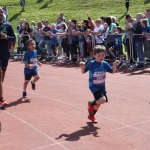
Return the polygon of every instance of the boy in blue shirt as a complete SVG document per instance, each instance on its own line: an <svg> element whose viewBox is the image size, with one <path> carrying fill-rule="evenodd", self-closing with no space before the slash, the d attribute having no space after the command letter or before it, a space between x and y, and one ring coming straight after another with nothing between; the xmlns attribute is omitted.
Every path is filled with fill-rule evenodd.
<svg viewBox="0 0 150 150"><path fill-rule="evenodd" d="M115 45L109 48L109 51L112 56L112 59L115 59L117 57L114 55L117 54L119 54L119 57L122 58L123 53L122 48L123 50L122 45L122 34L121 36L122 29L119 25L117 28L116 26L116 32L114 33L115 35L114 34L115 41ZM115 54L113 53L115 52Z"/></svg>
<svg viewBox="0 0 150 150"><path fill-rule="evenodd" d="M79 48L80 54L80 58L83 58L84 56L84 35L83 37L84 34L81 24L77 24L76 29L77 29L78 41Z"/></svg>
<svg viewBox="0 0 150 150"><path fill-rule="evenodd" d="M113 67L111 67L108 63L104 61L105 55L105 47L101 45L97 45L94 49L94 54L95 60L90 61L85 67L85 63L83 62L80 63L81 67L81 70L82 74L87 73L85 72L89 71L89 87L94 96L95 100L91 101L88 102L88 110L89 114L88 119L90 119L93 123L97 123L97 121L94 115L95 115L97 111L101 104L103 104L108 101L106 94L105 86L106 72L113 73L117 72L116 71L116 66L119 65L120 62L117 60L113 63Z"/></svg>
<svg viewBox="0 0 150 150"><path fill-rule="evenodd" d="M33 39L29 39L26 44L28 49L25 54L23 59L23 63L25 64L24 72L25 76L24 88L23 93L23 98L26 98L27 94L26 89L28 84L32 77L33 75L34 79L35 80L31 81L32 88L34 91L36 87L35 86L35 82L39 80L38 64L39 66L43 65L37 60L37 50L35 50L36 44L34 40Z"/></svg>

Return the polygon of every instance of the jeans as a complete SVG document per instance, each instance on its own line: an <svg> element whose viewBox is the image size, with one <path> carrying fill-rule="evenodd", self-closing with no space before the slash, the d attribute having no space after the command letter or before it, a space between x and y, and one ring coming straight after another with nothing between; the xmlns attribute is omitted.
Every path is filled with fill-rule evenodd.
<svg viewBox="0 0 150 150"><path fill-rule="evenodd" d="M139 58L139 62L142 63L144 63L144 56L143 47L142 49L143 43L139 41L137 42L135 42L135 48Z"/></svg>
<svg viewBox="0 0 150 150"><path fill-rule="evenodd" d="M38 46L44 54L45 52L46 54L45 47L44 49L45 43L47 45L48 55L51 56L52 56L51 45L51 41L49 40L42 40L39 44Z"/></svg>

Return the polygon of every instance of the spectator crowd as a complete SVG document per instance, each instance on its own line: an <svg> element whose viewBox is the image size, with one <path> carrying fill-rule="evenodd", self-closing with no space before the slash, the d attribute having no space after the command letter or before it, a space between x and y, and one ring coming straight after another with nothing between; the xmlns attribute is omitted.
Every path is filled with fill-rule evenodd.
<svg viewBox="0 0 150 150"><path fill-rule="evenodd" d="M36 48L40 56L40 60L43 60L56 61L57 56L63 57L65 62L73 61L73 63L83 58L93 57L93 47L96 45L105 45L107 53L105 57L112 60L116 59L116 57L122 60L124 55L124 49L127 53L128 59L131 65L135 64L138 57L138 65L135 67L142 69L145 65L145 60L150 62L150 9L146 9L144 15L141 13L136 14L134 19L129 13L125 17L125 27L122 28L116 21L116 17L112 15L106 17L102 16L94 21L90 15L86 12L87 18L80 22L75 19L69 20L67 22L63 12L61 12L56 20L56 23L51 23L47 20L42 20L36 23L35 21L28 22L24 19L20 19L18 25L16 29L18 38L17 45L17 59L22 59L23 52L27 50L26 46L26 42L29 38L33 38L36 42ZM12 45L10 44L10 50Z"/></svg>

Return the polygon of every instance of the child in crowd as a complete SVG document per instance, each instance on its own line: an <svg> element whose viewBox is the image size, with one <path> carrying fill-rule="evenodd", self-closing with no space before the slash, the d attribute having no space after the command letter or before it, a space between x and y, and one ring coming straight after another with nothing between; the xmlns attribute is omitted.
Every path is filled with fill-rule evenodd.
<svg viewBox="0 0 150 150"><path fill-rule="evenodd" d="M86 29L85 34L86 45L87 49L87 53L91 54L90 55L90 58L93 58L93 44L92 39L93 37L91 33L91 29Z"/></svg>
<svg viewBox="0 0 150 150"><path fill-rule="evenodd" d="M142 19L141 24L142 22L142 34L141 38L144 38L144 50L147 50L147 57L149 57L145 60L148 62L150 62L150 26L148 26L148 20L146 19Z"/></svg>
<svg viewBox="0 0 150 150"><path fill-rule="evenodd" d="M121 36L122 28L119 26L116 27L116 32L114 33L115 35L115 45L109 48L109 51L112 56L112 59L115 59L117 54L119 54L119 58L123 59L122 58L123 53L122 48L123 50L122 45L122 34Z"/></svg>
<svg viewBox="0 0 150 150"><path fill-rule="evenodd" d="M27 48L27 50L25 54L23 59L23 63L25 64L24 72L25 76L25 79L23 87L24 88L23 91L23 98L26 98L27 94L26 89L28 84L32 77L33 75L34 79L31 82L32 89L34 90L36 89L35 82L36 82L39 80L39 76L38 65L40 66L42 65L37 59L37 51L35 50L36 44L34 40L33 39L29 39L26 44Z"/></svg>
<svg viewBox="0 0 150 150"><path fill-rule="evenodd" d="M18 54L17 59L22 59L23 49L24 51L24 46L23 39L21 35L18 36L18 41L17 54L17 56Z"/></svg>
<svg viewBox="0 0 150 150"><path fill-rule="evenodd" d="M83 74L89 71L89 87L94 96L94 100L88 102L88 113L89 111L88 119L92 121L93 123L97 123L97 121L95 117L95 115L98 110L98 109L102 103L103 104L108 101L106 94L105 86L106 72L113 73L117 72L116 71L116 66L119 65L120 62L117 60L113 63L113 67L111 67L108 63L104 61L105 55L105 47L101 45L96 45L94 49L94 54L95 60L90 61L86 66L84 62L82 62L80 63L81 67L81 73Z"/></svg>
<svg viewBox="0 0 150 150"><path fill-rule="evenodd" d="M83 31L82 26L81 24L77 24L76 29L77 29L77 33L76 31L78 38L78 42L79 48L80 54L79 52L80 58L82 58L84 57L84 36L82 35L84 35Z"/></svg>
<svg viewBox="0 0 150 150"><path fill-rule="evenodd" d="M57 30L56 29L56 25L55 24L51 24L51 29L50 33L51 37L51 48L53 52L53 55L56 56L56 46L57 42L56 33L59 31Z"/></svg>
<svg viewBox="0 0 150 150"><path fill-rule="evenodd" d="M59 16L62 20L64 23L65 21L64 13L62 11L59 15Z"/></svg>
<svg viewBox="0 0 150 150"><path fill-rule="evenodd" d="M150 9L147 9L145 12L145 17L146 17L148 22L147 23L148 26L150 26Z"/></svg>
<svg viewBox="0 0 150 150"><path fill-rule="evenodd" d="M77 20L73 19L71 20L72 30L72 50L74 59L73 57L72 60L74 62L78 61L77 60L77 54L78 40L78 36L77 38L76 33L77 29L76 28Z"/></svg>

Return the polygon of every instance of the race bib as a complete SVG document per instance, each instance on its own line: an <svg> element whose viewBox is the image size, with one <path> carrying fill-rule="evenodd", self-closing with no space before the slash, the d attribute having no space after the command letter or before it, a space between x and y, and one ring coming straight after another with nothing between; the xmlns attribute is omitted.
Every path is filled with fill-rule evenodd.
<svg viewBox="0 0 150 150"><path fill-rule="evenodd" d="M35 58L31 58L30 60L30 64L33 66L37 66L37 59Z"/></svg>
<svg viewBox="0 0 150 150"><path fill-rule="evenodd" d="M105 82L105 78L106 76L105 72L95 72L93 75L93 84L98 85L103 84Z"/></svg>

